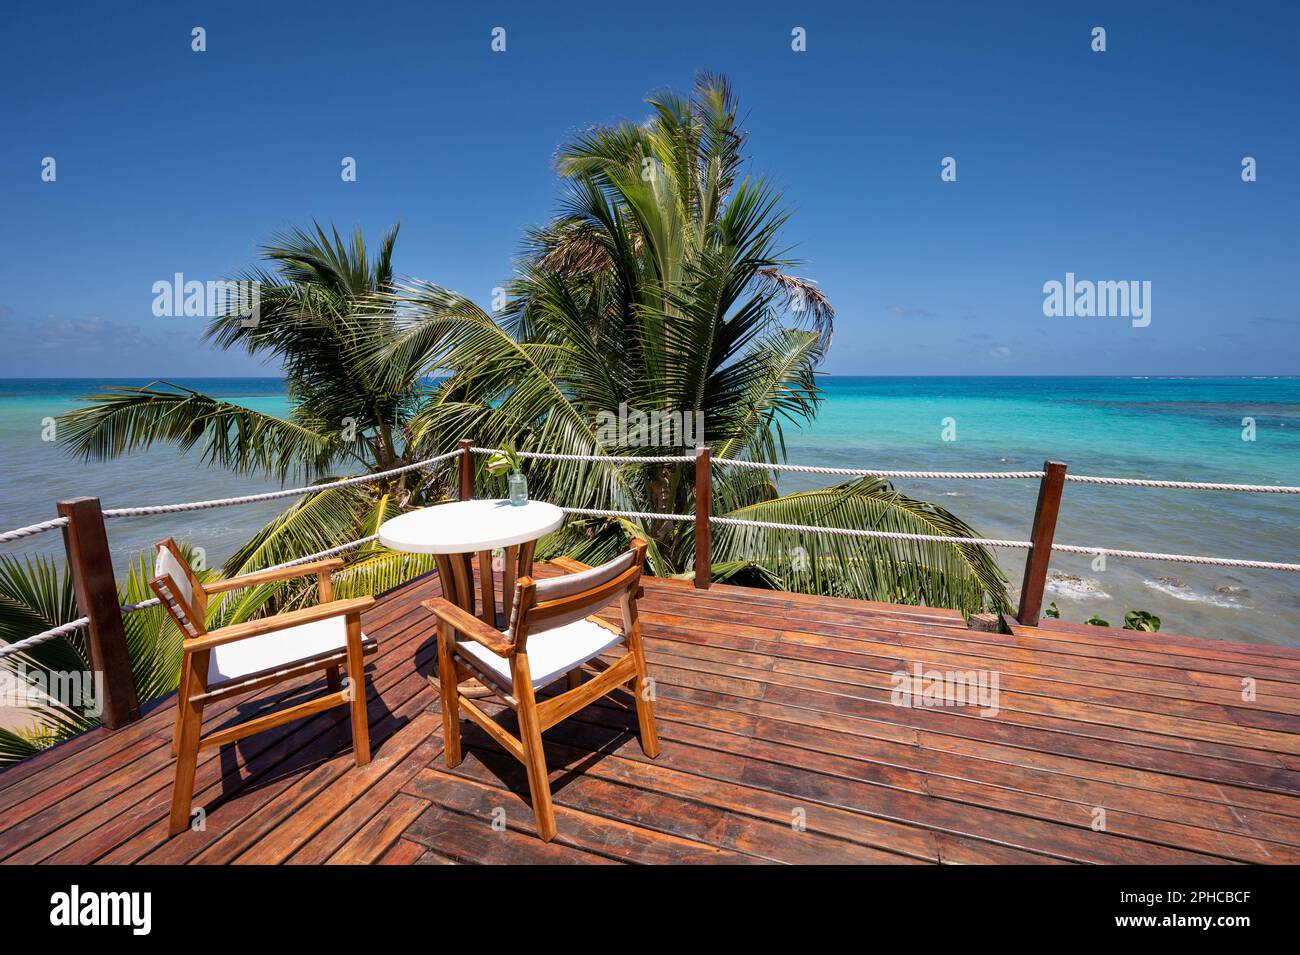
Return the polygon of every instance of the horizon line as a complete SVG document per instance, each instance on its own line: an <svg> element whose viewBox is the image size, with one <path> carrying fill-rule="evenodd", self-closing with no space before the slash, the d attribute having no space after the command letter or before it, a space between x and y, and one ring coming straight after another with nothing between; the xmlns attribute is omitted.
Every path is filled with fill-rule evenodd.
<svg viewBox="0 0 1300 955"><path fill-rule="evenodd" d="M930 378L991 378L1146 380L1176 380L1216 378L1250 380L1283 380L1300 379L1300 373L1164 373L1094 374L1018 374L1014 373L982 374L927 373L905 374L849 373L814 372L815 376L829 378L864 378L887 379ZM161 381L176 379L208 381L231 380L285 380L285 375L195 375L182 373L167 375L116 375L112 376L22 375L0 376L0 381L137 381L144 380Z"/></svg>

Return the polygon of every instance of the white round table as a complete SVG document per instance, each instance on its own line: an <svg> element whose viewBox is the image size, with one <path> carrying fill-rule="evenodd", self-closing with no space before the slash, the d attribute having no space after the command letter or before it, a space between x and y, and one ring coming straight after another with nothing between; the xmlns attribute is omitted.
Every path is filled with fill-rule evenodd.
<svg viewBox="0 0 1300 955"><path fill-rule="evenodd" d="M563 525L565 514L558 506L535 500L516 507L507 501L489 499L440 504L404 514L383 523L377 533L381 543L394 550L435 555L445 597L472 614L476 611L471 557L478 553L482 599L481 619L496 627L494 587L491 551L504 547L502 602L505 621L509 621L517 578L531 574L535 541Z"/></svg>

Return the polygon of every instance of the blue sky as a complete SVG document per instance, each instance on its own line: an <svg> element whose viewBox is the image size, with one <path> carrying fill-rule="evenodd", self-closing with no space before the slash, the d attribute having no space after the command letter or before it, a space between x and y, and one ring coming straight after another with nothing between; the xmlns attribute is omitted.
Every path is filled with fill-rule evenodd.
<svg viewBox="0 0 1300 955"><path fill-rule="evenodd" d="M202 320L152 316L152 284L177 272L206 281L252 265L258 244L285 227L317 220L376 235L399 219L398 270L452 287L485 305L510 271L523 228L542 223L555 208L554 148L576 129L645 116L644 95L665 85L685 89L698 69L727 73L747 110L753 171L773 178L796 213L785 236L839 309L836 340L823 370L845 374L1300 374L1300 312L1295 293L1300 234L1300 101L1300 15L1295 4L1091 3L727 4L360 4L310 3L27 4L9 9L0 47L0 376L164 376L265 374L247 355L214 353L198 343ZM1151 325L1110 318L1045 317L1042 284L1072 272L1085 279L1151 281ZM1257 158L1258 182L1241 182L1242 156ZM340 180L341 157L357 158L357 182ZM207 29L207 53L191 52L192 27ZM506 28L507 52L490 52L492 27ZM940 181L942 157L957 159L957 182ZM1090 50L1092 27L1107 29L1107 52ZM807 52L790 50L794 26L807 29ZM57 181L40 181L44 156L56 158Z"/></svg>

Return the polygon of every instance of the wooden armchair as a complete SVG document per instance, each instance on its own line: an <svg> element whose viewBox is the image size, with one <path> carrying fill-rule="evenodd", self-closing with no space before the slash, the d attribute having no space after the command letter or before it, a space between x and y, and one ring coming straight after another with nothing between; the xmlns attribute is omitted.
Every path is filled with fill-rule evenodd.
<svg viewBox="0 0 1300 955"><path fill-rule="evenodd" d="M649 758L657 757L659 749L652 704L646 689L647 675L636 604L647 543L636 539L629 550L604 565L546 580L518 579L509 629L500 631L442 597L422 603L438 617L439 672L446 764L450 768L461 762L460 710L525 765L539 837L548 842L557 834L541 733L625 683L632 692L638 716L641 748ZM470 676L476 677L516 713L521 738L516 738L472 701L461 696L458 684ZM622 629L591 616L616 601L624 614ZM538 702L536 692L567 675L567 690ZM596 658L621 644L624 652L613 664ZM599 672L586 682L581 682L581 669L586 663Z"/></svg>
<svg viewBox="0 0 1300 955"><path fill-rule="evenodd" d="M336 706L350 706L354 752L358 767L370 762L370 753L363 655L377 650L377 643L360 632L360 614L374 604L373 596L334 601L330 573L343 565L342 559L325 560L204 583L195 576L172 538L158 543L155 574L149 585L185 635L173 746L177 762L168 835L175 835L188 827L198 750L227 743ZM310 574L317 574L320 604L207 632L205 622L209 595ZM325 670L328 694L202 736L200 732L204 706L225 697L262 688L319 670ZM347 669L349 685L343 688L340 669Z"/></svg>

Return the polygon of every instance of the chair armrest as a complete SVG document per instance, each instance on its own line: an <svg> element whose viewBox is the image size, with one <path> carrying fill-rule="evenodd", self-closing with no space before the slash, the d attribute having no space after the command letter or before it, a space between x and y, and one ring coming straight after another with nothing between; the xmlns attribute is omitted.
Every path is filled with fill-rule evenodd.
<svg viewBox="0 0 1300 955"><path fill-rule="evenodd" d="M501 657L509 657L514 651L514 644L506 639L502 633L444 598L435 598L421 602L423 606L438 617L440 621L459 631Z"/></svg>
<svg viewBox="0 0 1300 955"><path fill-rule="evenodd" d="M331 571L343 568L344 562L340 557L275 569L258 571L226 579L213 581L202 584L203 590L209 594L220 593L266 583L319 573L327 570Z"/></svg>
<svg viewBox="0 0 1300 955"><path fill-rule="evenodd" d="M271 633L291 627L343 615L360 614L375 604L375 600L371 595L343 600L333 601L265 618L253 620L224 627L197 638L189 639L184 642L184 651L192 653L255 636Z"/></svg>

